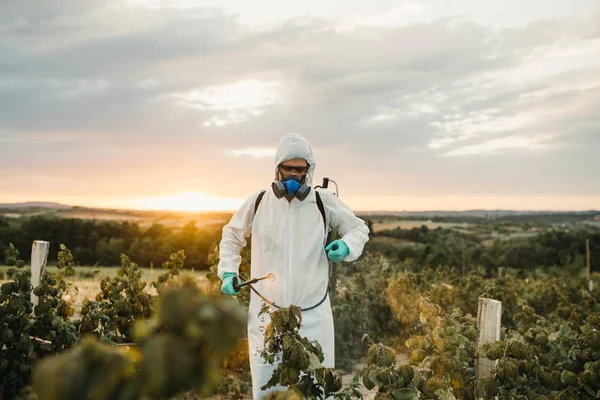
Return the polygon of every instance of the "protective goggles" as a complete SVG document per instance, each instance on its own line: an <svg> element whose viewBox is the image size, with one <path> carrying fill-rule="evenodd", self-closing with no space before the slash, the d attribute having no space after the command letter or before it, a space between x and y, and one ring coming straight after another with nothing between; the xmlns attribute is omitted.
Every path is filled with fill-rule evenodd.
<svg viewBox="0 0 600 400"><path fill-rule="evenodd" d="M309 165L305 166L291 166L283 165L283 164L278 166L281 173L286 174L290 174L293 172L295 172L300 175L303 175L307 173L310 167Z"/></svg>

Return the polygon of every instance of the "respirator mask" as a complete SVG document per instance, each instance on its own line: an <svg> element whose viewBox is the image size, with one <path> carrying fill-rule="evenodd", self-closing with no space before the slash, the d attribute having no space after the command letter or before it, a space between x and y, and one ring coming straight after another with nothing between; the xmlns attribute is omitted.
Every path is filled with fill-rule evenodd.
<svg viewBox="0 0 600 400"><path fill-rule="evenodd" d="M295 197L301 201L305 199L308 195L311 189L311 188L304 183L306 175L305 173L301 179L294 175L291 175L279 181L272 182L272 188L275 196L279 199L285 196L291 196ZM286 167L299 172L300 170L304 170L307 168ZM280 170L280 175L283 176L283 175Z"/></svg>

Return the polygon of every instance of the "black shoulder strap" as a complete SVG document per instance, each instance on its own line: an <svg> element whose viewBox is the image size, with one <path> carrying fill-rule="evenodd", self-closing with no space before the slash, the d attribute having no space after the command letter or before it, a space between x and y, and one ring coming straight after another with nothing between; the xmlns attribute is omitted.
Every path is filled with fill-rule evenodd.
<svg viewBox="0 0 600 400"><path fill-rule="evenodd" d="M327 232L327 224L324 207L323 203L319 194L315 189L316 201L317 205L320 212L322 216L325 232ZM256 200L254 208L254 212L255 214L266 191L262 191L258 196Z"/></svg>
<svg viewBox="0 0 600 400"><path fill-rule="evenodd" d="M327 222L326 220L324 206L319 193L315 189L316 201L317 205L322 216L323 221L324 225L325 232L327 233Z"/></svg>
<svg viewBox="0 0 600 400"><path fill-rule="evenodd" d="M254 210L255 215L261 201L266 191L267 190L263 191L259 194L255 203Z"/></svg>

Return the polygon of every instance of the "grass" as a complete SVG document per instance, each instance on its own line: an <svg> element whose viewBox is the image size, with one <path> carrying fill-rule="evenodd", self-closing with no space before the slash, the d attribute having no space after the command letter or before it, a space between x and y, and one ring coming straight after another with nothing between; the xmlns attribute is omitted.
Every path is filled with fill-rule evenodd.
<svg viewBox="0 0 600 400"><path fill-rule="evenodd" d="M95 279L94 271L98 271L111 277L117 276L117 270L121 267L115 266L104 267L86 266L79 266L74 267L75 273L74 279L91 280ZM159 276L162 272L162 268L142 268L143 276L146 281L150 281ZM194 271L185 269L180 271L182 276L193 276L196 280L201 280L205 278L207 271ZM51 265L47 267L47 271L56 273L59 269L55 266ZM5 266L0 266L0 273L5 275L9 267ZM24 269L30 269L30 265L26 265Z"/></svg>
<svg viewBox="0 0 600 400"><path fill-rule="evenodd" d="M457 232L473 235L477 235L487 242L491 243L495 239L505 240L515 238L528 238L538 235L539 231L529 230L525 231L519 226L510 226L499 228L493 226L487 225L469 223L447 222L434 222L430 220L400 220L393 218L382 218L373 220L373 230L375 233L396 228L407 230L424 226L430 229L435 229L439 227L446 229L451 229ZM401 245L409 245L411 242L405 243L392 238L386 240L380 240ZM493 232L497 232L497 236L492 237Z"/></svg>
<svg viewBox="0 0 600 400"><path fill-rule="evenodd" d="M400 247L405 247L418 246L422 244L415 242L406 239L389 237L381 236L377 236L379 237L374 237L370 240L377 242L386 243L391 243Z"/></svg>
<svg viewBox="0 0 600 400"><path fill-rule="evenodd" d="M430 229L435 229L439 227L448 229L455 228L464 228L469 226L471 224L463 223L439 222L435 222L428 220L389 220L383 219L381 220L373 220L373 230L377 232L388 229L393 229L399 227L402 229L407 229L418 228L424 225L425 226Z"/></svg>
<svg viewBox="0 0 600 400"><path fill-rule="evenodd" d="M178 228L182 227L190 221L196 221L196 228L204 228L219 227L228 222L231 217L231 212L209 212L175 211L154 211L132 210L123 210L77 207L69 209L39 208L16 209L0 209L0 216L14 218L40 216L88 219L136 223L141 227L147 228L154 223L158 223L171 228Z"/></svg>
<svg viewBox="0 0 600 400"><path fill-rule="evenodd" d="M523 238L527 238L532 237L538 235L538 232L517 232L513 233L509 233L508 235L501 235L502 237L500 238L504 239Z"/></svg>

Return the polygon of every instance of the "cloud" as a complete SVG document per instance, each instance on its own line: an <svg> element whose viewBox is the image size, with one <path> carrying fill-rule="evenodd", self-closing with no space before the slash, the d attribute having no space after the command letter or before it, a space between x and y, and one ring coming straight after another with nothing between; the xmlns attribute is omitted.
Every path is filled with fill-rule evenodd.
<svg viewBox="0 0 600 400"><path fill-rule="evenodd" d="M501 111L498 109L489 109L479 112L471 111L469 116L464 117L459 113L451 115L444 115L444 121L431 121L431 125L439 130L442 136L441 138L434 138L429 142L429 147L436 149L461 141L505 132L513 132L525 128L535 122L535 116L527 114L520 114L513 116L504 116L494 117L493 115ZM455 154L455 152L444 153L450 155ZM484 147L491 142L484 142ZM505 139L513 140L509 137ZM469 154L464 152L460 154Z"/></svg>
<svg viewBox="0 0 600 400"><path fill-rule="evenodd" d="M390 10L383 12L366 15L354 16L343 21L339 26L339 31L346 31L355 29L361 27L375 27L392 29L403 26L406 26L416 22L424 22L428 20L427 16L425 12L431 8L431 4L420 2L406 2Z"/></svg>
<svg viewBox="0 0 600 400"><path fill-rule="evenodd" d="M213 86L191 91L184 93L176 93L172 95L176 100L176 105L193 109L206 110L214 113L208 120L204 121L204 126L215 126L220 127L232 123L240 123L262 114L267 107L278 101L278 82L265 82L249 80L218 86Z"/></svg>
<svg viewBox="0 0 600 400"><path fill-rule="evenodd" d="M246 156L250 156L256 158L274 157L276 152L276 148L262 148L248 147L250 148L236 149L227 149L225 152L236 157Z"/></svg>
<svg viewBox="0 0 600 400"><path fill-rule="evenodd" d="M225 156L233 169L253 167L253 177L233 177L249 192L263 179L271 179L270 151L284 133L294 131L307 136L319 156L319 170L352 183L360 168L361 181L374 189L417 194L463 190L494 190L471 176L467 160L476 160L478 170L495 177L505 190L515 190L514 176L534 169L531 163L550 164L560 155L567 154L562 168L571 176L578 176L584 163L594 166L599 146L597 110L600 99L600 9L583 0L569 6L550 1L543 10L508 2L502 14L470 0L402 4L389 1L367 6L351 0L345 10L310 1L300 10L285 10L279 5L263 9L264 14L274 13L268 24L249 23L247 19L262 17L240 2L209 2L163 1L141 2L58 0L33 7L17 1L0 6L0 109L0 144L0 168L8 168L18 154L52 155L57 174L72 174L73 158L89 168L104 168L108 159L120 166L135 160L141 171L156 168L156 163L182 163L188 168L177 173L192 177L191 171L208 171ZM531 188L545 192L554 177L540 172L522 178L522 191ZM214 193L228 173L216 170L213 178L205 177L202 183ZM387 171L396 171L403 185L381 186ZM20 169L29 173L42 164L29 159ZM576 189L577 181L562 177L565 188ZM265 165L265 178L258 176ZM530 157L519 157L523 149Z"/></svg>
<svg viewBox="0 0 600 400"><path fill-rule="evenodd" d="M526 137L510 136L501 138L494 139L474 145L471 145L460 148L444 153L444 155L449 156L481 155L488 155L500 151L514 149L528 149L530 150L544 147L540 142L549 138L536 138Z"/></svg>

